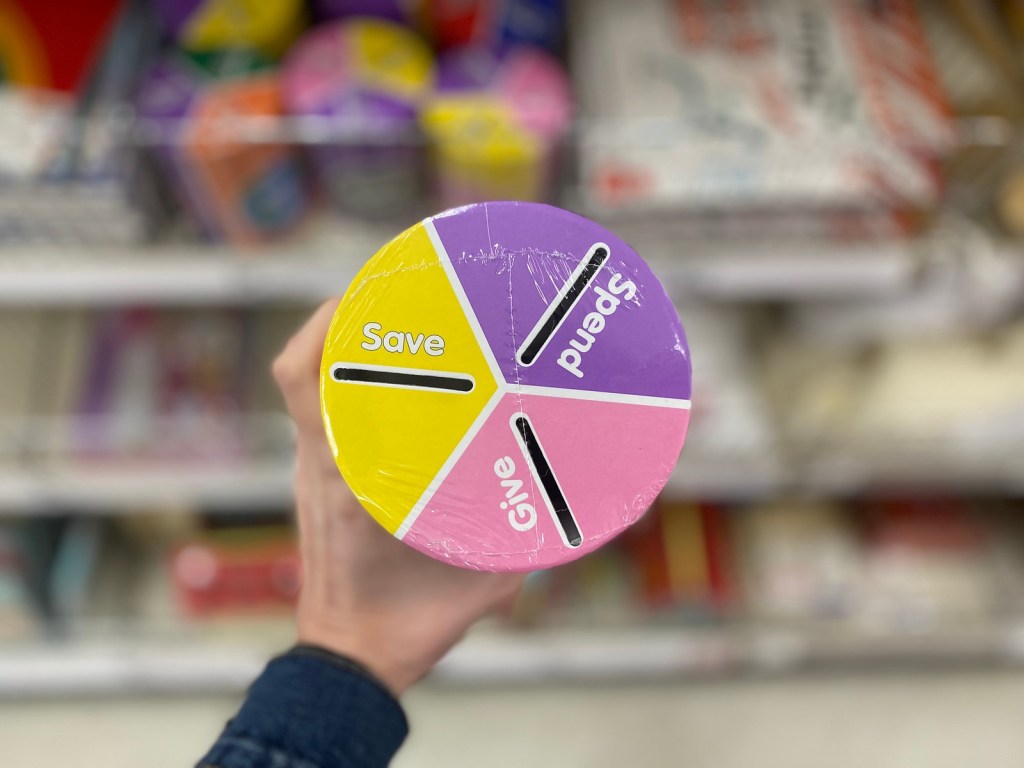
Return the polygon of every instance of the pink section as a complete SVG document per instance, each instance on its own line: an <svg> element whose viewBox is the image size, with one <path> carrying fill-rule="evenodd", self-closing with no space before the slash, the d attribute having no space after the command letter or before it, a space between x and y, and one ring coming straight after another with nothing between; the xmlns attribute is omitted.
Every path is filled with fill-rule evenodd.
<svg viewBox="0 0 1024 768"><path fill-rule="evenodd" d="M330 96L347 88L352 75L349 43L337 25L326 25L305 36L293 49L283 69L283 97L289 111L301 114L316 113L330 100Z"/></svg>
<svg viewBox="0 0 1024 768"><path fill-rule="evenodd" d="M572 117L572 93L568 76L559 62L549 54L534 49L524 49L509 55L494 86L502 98L514 110L522 127L533 134L549 140L558 140L568 128Z"/></svg>
<svg viewBox="0 0 1024 768"><path fill-rule="evenodd" d="M406 543L435 557L460 566L493 571L530 571L565 563L599 547L640 517L654 501L677 462L688 423L689 410L543 396L506 395L405 536ZM574 515L584 540L580 547L569 547L564 541L525 458L510 421L520 411L528 416ZM536 509L536 523L530 530L520 531L511 526L508 509L501 509L509 494ZM503 486L495 465L508 457L515 468L506 482L522 481L522 488ZM506 461L499 469L508 475L509 465ZM529 521L528 507L522 520Z"/></svg>

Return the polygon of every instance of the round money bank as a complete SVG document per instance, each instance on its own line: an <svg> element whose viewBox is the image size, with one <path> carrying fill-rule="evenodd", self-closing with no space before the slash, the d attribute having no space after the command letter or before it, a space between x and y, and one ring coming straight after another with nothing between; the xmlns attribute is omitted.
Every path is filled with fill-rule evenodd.
<svg viewBox="0 0 1024 768"><path fill-rule="evenodd" d="M367 511L393 535L430 556L461 567L493 571L529 571L568 562L603 545L644 514L677 464L689 418L691 375L688 345L674 306L644 261L624 242L597 224L568 212L538 203L492 202L450 210L415 225L382 248L359 272L339 305L326 339L321 370L321 411L338 468Z"/></svg>

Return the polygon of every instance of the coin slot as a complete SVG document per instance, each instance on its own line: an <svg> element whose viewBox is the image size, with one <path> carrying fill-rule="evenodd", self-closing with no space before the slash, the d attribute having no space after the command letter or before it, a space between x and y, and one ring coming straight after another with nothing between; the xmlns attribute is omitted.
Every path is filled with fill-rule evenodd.
<svg viewBox="0 0 1024 768"><path fill-rule="evenodd" d="M573 514L542 448L530 421L526 415L521 413L513 416L511 423L519 439L520 445L533 472L540 484L565 541L571 547L578 547L582 544L583 538Z"/></svg>
<svg viewBox="0 0 1024 768"><path fill-rule="evenodd" d="M531 366L549 342L568 314L576 304L609 256L609 250L606 245L599 243L592 246L587 256L574 271L569 280L544 313L519 350L517 356L518 362L524 366Z"/></svg>
<svg viewBox="0 0 1024 768"><path fill-rule="evenodd" d="M427 390L433 390L466 394L475 388L475 380L469 375L435 371L425 372L408 369L377 366L335 364L331 369L331 376L333 380L340 383L361 384Z"/></svg>

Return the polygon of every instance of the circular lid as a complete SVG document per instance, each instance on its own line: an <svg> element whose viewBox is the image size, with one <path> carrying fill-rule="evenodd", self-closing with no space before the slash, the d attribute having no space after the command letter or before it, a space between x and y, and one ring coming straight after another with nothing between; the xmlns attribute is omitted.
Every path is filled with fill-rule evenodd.
<svg viewBox="0 0 1024 768"><path fill-rule="evenodd" d="M327 336L321 368L321 401L325 427L340 471L365 508L389 532L425 554L462 567L496 571L527 571L564 563L598 547L636 521L654 501L677 462L688 423L691 376L688 346L674 306L647 265L627 244L599 225L569 212L541 204L495 202L457 208L419 223L386 245L362 268L340 303Z"/></svg>

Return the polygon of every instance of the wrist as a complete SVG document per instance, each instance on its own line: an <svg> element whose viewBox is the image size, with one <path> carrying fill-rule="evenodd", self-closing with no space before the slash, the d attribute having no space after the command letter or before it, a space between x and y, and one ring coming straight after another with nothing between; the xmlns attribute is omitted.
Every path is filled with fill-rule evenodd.
<svg viewBox="0 0 1024 768"><path fill-rule="evenodd" d="M395 692L368 667L360 661L347 654L342 654L318 644L302 642L301 640L288 651L287 655L295 657L312 658L329 664L340 669L360 675L377 685L377 686L394 697Z"/></svg>
<svg viewBox="0 0 1024 768"><path fill-rule="evenodd" d="M365 632L356 632L325 625L320 621L300 621L298 628L298 647L317 648L324 652L347 660L363 670L397 699L422 676L404 669L402 663L395 662L388 650L388 642L376 640Z"/></svg>

